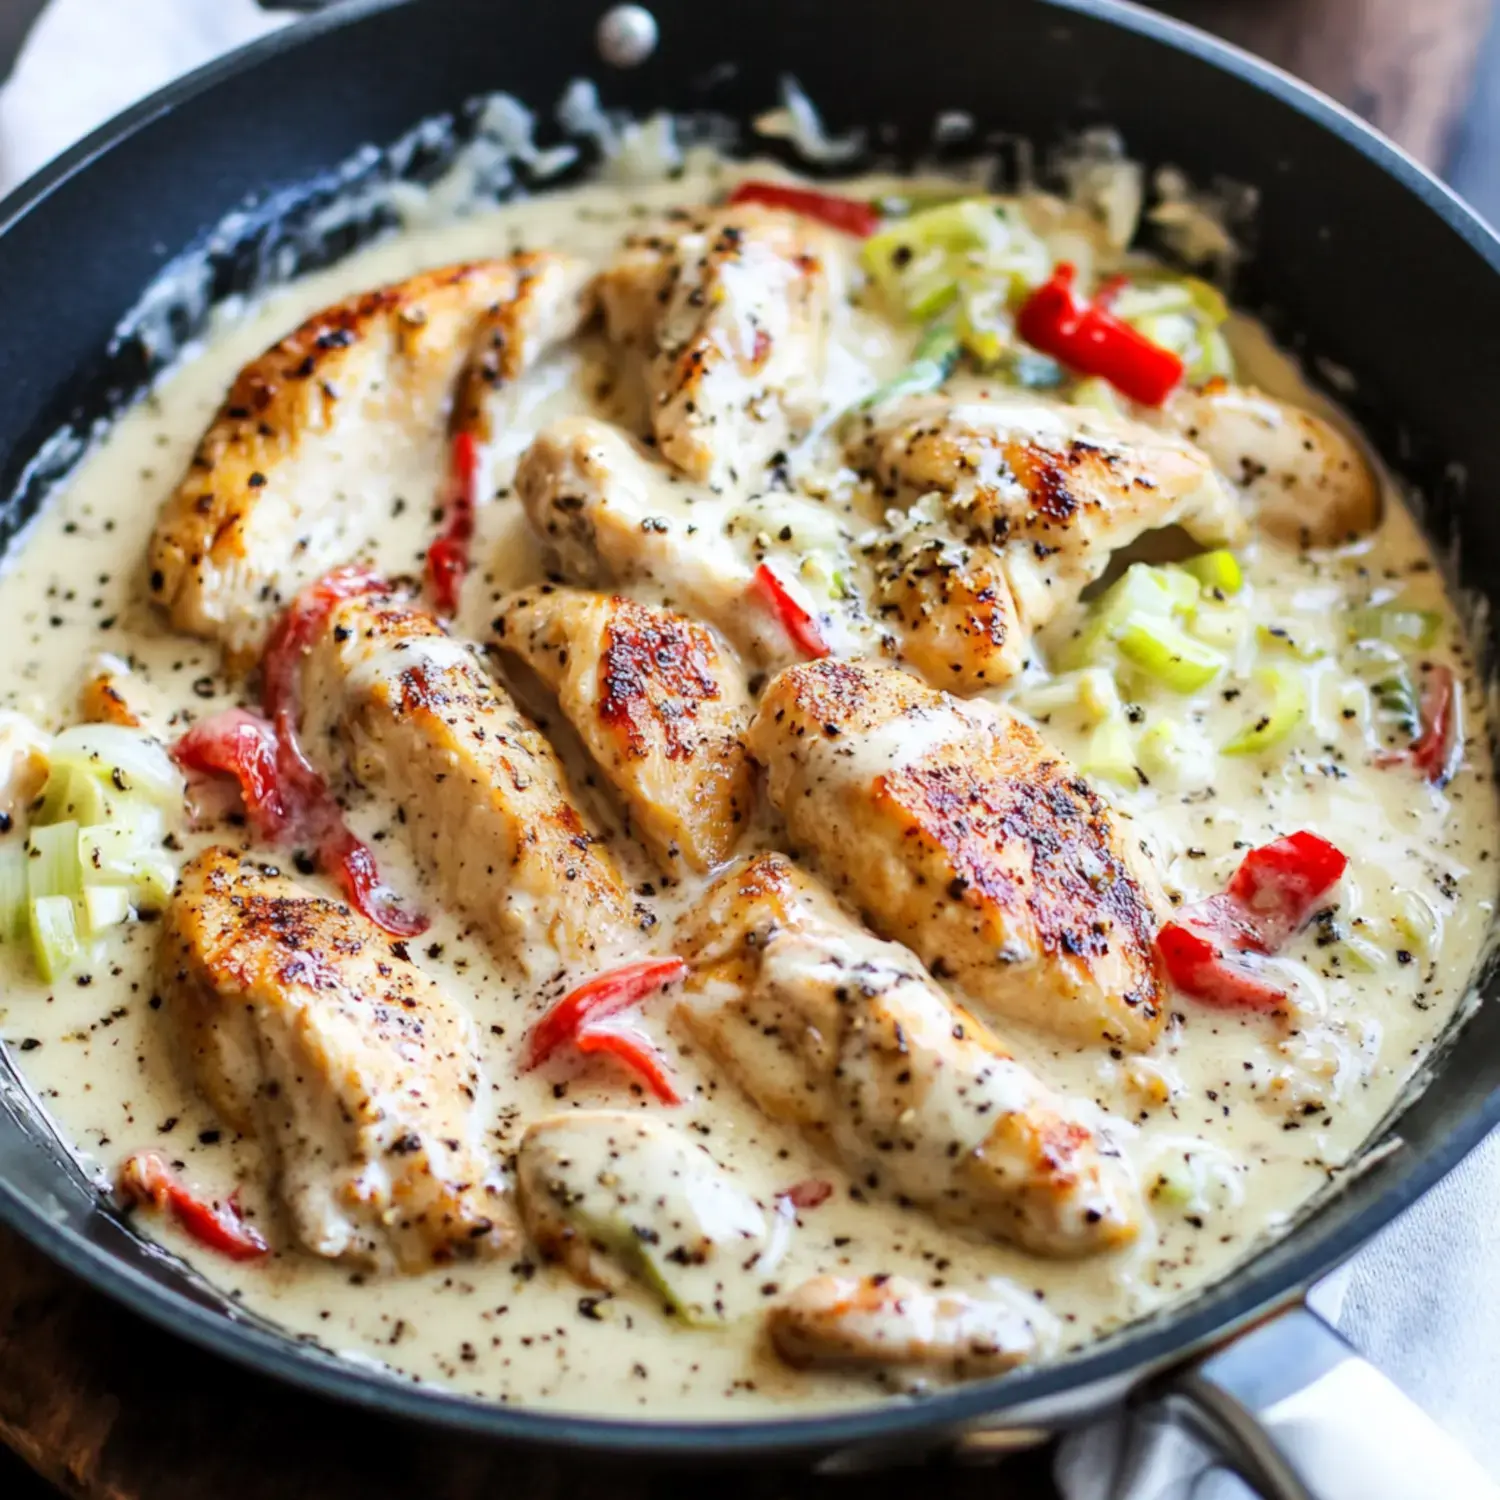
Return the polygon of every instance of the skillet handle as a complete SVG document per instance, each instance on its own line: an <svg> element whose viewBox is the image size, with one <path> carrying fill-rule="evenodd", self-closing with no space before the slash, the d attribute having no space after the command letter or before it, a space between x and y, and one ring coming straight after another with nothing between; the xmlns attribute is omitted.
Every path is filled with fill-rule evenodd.
<svg viewBox="0 0 1500 1500"><path fill-rule="evenodd" d="M1175 1415L1268 1500L1413 1500L1429 1496L1452 1500L1500 1500L1500 1488L1458 1443L1306 1306L1298 1304L1170 1377L1162 1394Z"/></svg>

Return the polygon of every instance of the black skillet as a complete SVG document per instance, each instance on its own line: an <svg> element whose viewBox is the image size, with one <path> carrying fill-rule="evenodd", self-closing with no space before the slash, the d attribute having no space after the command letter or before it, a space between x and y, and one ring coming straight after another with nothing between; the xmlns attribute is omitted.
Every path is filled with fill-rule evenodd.
<svg viewBox="0 0 1500 1500"><path fill-rule="evenodd" d="M1353 404L1391 464L1425 490L1430 529L1456 552L1460 581L1500 606L1500 442L1486 370L1500 355L1500 243L1441 186L1349 115L1272 69L1181 26L1111 0L778 0L659 4L660 42L631 67L606 66L595 43L601 0L553 0L543 8L485 0L356 0L189 77L111 123L15 194L0 210L0 495L0 548L69 464L66 442L32 459L59 428L82 432L135 396L154 369L150 341L116 327L169 259L197 244L211 299L263 284L280 252L302 269L333 259L387 226L379 213L333 236L309 233L309 212L335 191L327 174L369 143L392 143L421 118L459 111L470 98L503 87L548 115L570 79L595 77L606 104L637 110L713 111L746 122L776 100L780 76L793 73L836 131L866 125L881 149L907 158L926 151L939 112L965 109L981 126L1046 146L1091 123L1117 126L1138 158L1259 189L1238 295L1291 343L1358 376ZM1427 1087L1391 1120L1370 1163L1246 1266L1169 1315L1151 1319L1056 1365L906 1403L763 1423L611 1421L502 1407L381 1378L246 1316L114 1218L53 1136L43 1112L0 1058L0 1217L82 1278L163 1325L262 1371L387 1413L511 1439L663 1456L800 1452L835 1462L945 1444L1000 1452L1134 1398L1175 1402L1269 1494L1344 1500L1494 1493L1446 1438L1301 1306L1302 1291L1423 1194L1500 1120L1500 1015L1493 983L1457 1045L1444 1049ZM436 137L398 161L368 153L354 175L433 175L454 145ZM1325 1440L1319 1465L1287 1459L1293 1429ZM207 230L250 197L251 211L207 244ZM190 333L202 306L175 310L175 333Z"/></svg>

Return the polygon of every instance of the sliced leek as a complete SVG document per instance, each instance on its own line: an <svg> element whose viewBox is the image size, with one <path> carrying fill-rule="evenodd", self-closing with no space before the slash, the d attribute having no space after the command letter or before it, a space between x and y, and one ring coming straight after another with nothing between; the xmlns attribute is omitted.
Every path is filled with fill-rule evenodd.
<svg viewBox="0 0 1500 1500"><path fill-rule="evenodd" d="M1257 626L1257 638L1260 645L1270 651L1285 654L1305 662L1317 661L1327 654L1322 648L1308 642L1305 637L1299 639L1287 625L1262 623Z"/></svg>
<svg viewBox="0 0 1500 1500"><path fill-rule="evenodd" d="M22 848L0 850L0 940L11 942L20 937L25 930L28 918L29 888L26 852Z"/></svg>
<svg viewBox="0 0 1500 1500"><path fill-rule="evenodd" d="M1105 779L1124 786L1137 787L1140 783L1132 737L1123 716L1111 716L1096 726L1090 735L1080 766L1085 774Z"/></svg>
<svg viewBox="0 0 1500 1500"><path fill-rule="evenodd" d="M128 920L132 910L129 890L123 887L85 884L81 904L85 928L91 937L102 936L107 930Z"/></svg>
<svg viewBox="0 0 1500 1500"><path fill-rule="evenodd" d="M38 969L45 980L52 982L67 974L79 960L83 951L77 928L74 900L66 896L54 895L32 900L29 905L29 933L33 955Z"/></svg>
<svg viewBox="0 0 1500 1500"><path fill-rule="evenodd" d="M1188 635L1170 619L1150 616L1134 616L1119 631L1117 642L1121 654L1149 677L1180 693L1189 693L1208 685L1224 668L1227 660L1222 653Z"/></svg>
<svg viewBox="0 0 1500 1500"><path fill-rule="evenodd" d="M1260 715L1223 746L1223 753L1236 756L1259 754L1276 747L1286 740L1306 717L1308 705L1306 683L1302 673L1277 667L1264 667L1255 672L1252 681L1267 702Z"/></svg>
<svg viewBox="0 0 1500 1500"><path fill-rule="evenodd" d="M1234 554L1226 549L1215 549L1190 558L1180 564L1181 569L1195 578L1204 590L1215 591L1225 596L1234 596L1241 591L1244 581L1242 569Z"/></svg>
<svg viewBox="0 0 1500 1500"><path fill-rule="evenodd" d="M1395 605L1360 608L1351 612L1348 619L1348 632L1351 640L1378 640L1405 647L1424 649L1435 643L1442 627L1442 617L1438 612L1405 608Z"/></svg>
<svg viewBox="0 0 1500 1500"><path fill-rule="evenodd" d="M73 901L82 893L83 877L79 854L79 829L76 823L69 821L31 829L26 845L28 893L32 900L61 896Z"/></svg>
<svg viewBox="0 0 1500 1500"><path fill-rule="evenodd" d="M121 793L136 792L167 809L180 809L185 791L183 776L159 742L142 730L109 724L84 724L66 729L54 738L49 751L49 762L54 772L61 768L75 768L100 779Z"/></svg>

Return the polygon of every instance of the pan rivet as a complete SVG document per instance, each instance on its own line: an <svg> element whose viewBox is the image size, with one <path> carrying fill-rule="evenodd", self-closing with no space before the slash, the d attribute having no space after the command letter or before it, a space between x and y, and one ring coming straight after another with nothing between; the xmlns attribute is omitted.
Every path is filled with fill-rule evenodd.
<svg viewBox="0 0 1500 1500"><path fill-rule="evenodd" d="M655 16L642 6L627 4L613 7L601 17L596 30L596 45L603 60L614 67L627 68L641 64L654 52L658 41L658 28Z"/></svg>

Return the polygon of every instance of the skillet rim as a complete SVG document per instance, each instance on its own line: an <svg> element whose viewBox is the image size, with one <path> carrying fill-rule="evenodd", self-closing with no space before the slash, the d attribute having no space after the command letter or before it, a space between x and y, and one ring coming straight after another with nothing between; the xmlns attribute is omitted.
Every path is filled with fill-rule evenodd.
<svg viewBox="0 0 1500 1500"><path fill-rule="evenodd" d="M255 1372L364 1410L482 1436L591 1452L683 1458L740 1454L766 1457L941 1438L947 1431L990 1418L996 1427L1032 1423L1058 1428L1080 1420L1149 1376L1222 1341L1290 1303L1428 1192L1500 1124L1500 1086L1475 1101L1424 1157L1407 1151L1389 1169L1393 1179L1344 1224L1317 1237L1276 1271L1258 1269L1270 1245L1178 1309L1157 1314L1075 1358L902 1403L888 1398L845 1412L709 1422L593 1418L542 1408L515 1407L390 1379L200 1302L148 1276L54 1219L7 1181L0 1180L0 1220L73 1276L152 1323ZM1435 214L1500 276L1500 238L1456 194L1400 148L1328 96L1235 46L1127 0L1029 0L1121 28L1240 78L1352 146ZM417 0L346 0L193 70L104 124L0 201L0 235L43 205L54 190L159 116L311 38ZM1400 1123L1400 1102L1372 1142ZM1071 1395L1066 1412L1050 1411L1047 1404Z"/></svg>

